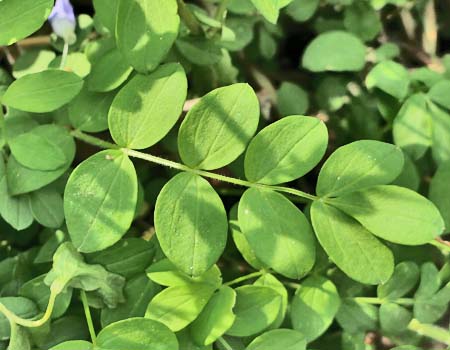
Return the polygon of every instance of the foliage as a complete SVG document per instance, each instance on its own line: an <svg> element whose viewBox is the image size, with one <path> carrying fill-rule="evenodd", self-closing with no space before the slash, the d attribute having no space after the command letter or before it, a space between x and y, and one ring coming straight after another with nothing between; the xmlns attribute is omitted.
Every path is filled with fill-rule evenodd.
<svg viewBox="0 0 450 350"><path fill-rule="evenodd" d="M445 1L423 0L101 0L73 2L77 17L69 0L0 0L0 157L0 350L311 350L440 349L450 345L448 310L450 302L450 243L445 240L450 222L450 57L444 53L449 44L450 5Z"/></svg>

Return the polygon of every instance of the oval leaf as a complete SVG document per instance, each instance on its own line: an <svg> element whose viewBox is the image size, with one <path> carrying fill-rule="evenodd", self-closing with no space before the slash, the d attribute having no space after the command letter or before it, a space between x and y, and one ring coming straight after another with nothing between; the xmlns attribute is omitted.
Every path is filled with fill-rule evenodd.
<svg viewBox="0 0 450 350"><path fill-rule="evenodd" d="M358 71L364 68L366 47L359 38L348 32L342 31L328 31L328 32L318 35L307 47L304 53L302 61L303 67L313 72L334 71Z"/></svg>
<svg viewBox="0 0 450 350"><path fill-rule="evenodd" d="M325 124L317 118L300 116L291 116L282 119L272 124L265 128L259 133L255 137L249 144L245 157L245 174L249 181L272 185L292 181L302 176L308 172L318 163L325 153L328 142L328 133Z"/></svg>
<svg viewBox="0 0 450 350"><path fill-rule="evenodd" d="M236 304L233 311L236 315L236 317L232 327L227 332L228 335L239 337L244 337L256 334L264 330L274 322L278 315L282 298L280 294L271 288L262 286L250 286L237 287L236 292Z"/></svg>
<svg viewBox="0 0 450 350"><path fill-rule="evenodd" d="M447 231L450 227L450 189L448 185L448 182L450 178L450 162L446 162L441 165L438 169L431 182L430 187L429 197L439 209L441 214L443 217Z"/></svg>
<svg viewBox="0 0 450 350"><path fill-rule="evenodd" d="M403 170L404 158L401 150L396 146L386 143L370 140L361 140L346 145L339 148L330 156L321 169L319 176L316 190L318 195L323 196L332 197L351 192L376 185L382 185L387 184L395 180Z"/></svg>
<svg viewBox="0 0 450 350"><path fill-rule="evenodd" d="M251 188L246 191L240 201L238 214L240 227L258 259L271 268L287 277L299 279L312 269L315 261L315 244L311 226L302 212L283 196L275 192Z"/></svg>
<svg viewBox="0 0 450 350"><path fill-rule="evenodd" d="M160 245L165 254L181 271L193 276L199 276L212 267L219 258L225 247L228 227L226 213L220 198L208 182L199 176L188 173L180 173L173 178L164 186L157 199L155 210L155 227Z"/></svg>
<svg viewBox="0 0 450 350"><path fill-rule="evenodd" d="M106 150L98 153L84 161L72 172L66 187L64 197L64 209L66 217L66 222L71 239L77 249L81 252L87 253L102 250L114 244L125 234L133 219L137 198L137 178L133 164L123 152L118 150Z"/></svg>
<svg viewBox="0 0 450 350"><path fill-rule="evenodd" d="M340 305L340 298L335 285L329 280L320 276L312 276L302 282L292 301L291 312L291 316L293 328L301 332L305 336L307 341L310 342L314 340L324 333L328 329L337 313Z"/></svg>
<svg viewBox="0 0 450 350"><path fill-rule="evenodd" d="M187 81L185 73L181 65L173 63L162 66L150 75L146 76L137 74L118 94L113 102L109 112L109 126L112 137L118 145L134 149L142 149L150 147L162 139L176 123L182 111L187 92ZM131 105L130 101L140 101Z"/></svg>
<svg viewBox="0 0 450 350"><path fill-rule="evenodd" d="M338 267L351 278L362 283L375 285L386 282L392 274L394 269L394 261L392 252L368 231L353 219L335 208L318 201L313 203L311 210L311 218L315 232L320 243L329 256Z"/></svg>
<svg viewBox="0 0 450 350"><path fill-rule="evenodd" d="M118 47L130 65L134 67L139 73L146 73L155 69L164 58L169 51L178 35L180 21L177 11L177 4L176 0L120 0L117 11L116 38Z"/></svg>
<svg viewBox="0 0 450 350"><path fill-rule="evenodd" d="M199 316L194 322L191 327L191 334L193 338L198 344L207 345L211 344L224 334L234 323L235 317L233 310L236 300L236 293L231 287L223 286L214 294Z"/></svg>
<svg viewBox="0 0 450 350"><path fill-rule="evenodd" d="M437 208L429 200L415 192L405 188L391 185L385 185L383 186L375 186L371 188L347 194L336 199L333 199L331 203L357 220L368 230L379 237L395 243L407 245L420 245L428 243L444 231L444 222Z"/></svg>
<svg viewBox="0 0 450 350"><path fill-rule="evenodd" d="M259 120L259 102L252 88L247 84L236 84L216 89L206 95L189 111L180 128L178 138L178 145L181 158L187 166L209 170L220 168L234 161L245 149L250 139L256 131Z"/></svg>
<svg viewBox="0 0 450 350"><path fill-rule="evenodd" d="M44 23L51 12L54 2L53 0L22 0L20 1L9 0L5 1L0 1L0 46L8 46L30 35L39 29Z"/></svg>
<svg viewBox="0 0 450 350"><path fill-rule="evenodd" d="M143 318L132 318L114 323L104 328L97 336L97 345L100 349L117 350L131 349L136 350L146 350L150 349L167 350L178 350L178 343L176 337L167 327L160 323L155 321Z"/></svg>
<svg viewBox="0 0 450 350"><path fill-rule="evenodd" d="M298 331L287 329L277 329L265 333L259 336L252 341L245 350L271 350L275 349L292 350L305 350L307 342L304 335Z"/></svg>
<svg viewBox="0 0 450 350"><path fill-rule="evenodd" d="M80 91L83 85L83 80L74 73L61 70L47 70L42 72L27 75L15 81L9 86L2 99L2 103L8 106L19 110L38 113L51 112L61 107L71 101Z"/></svg>
<svg viewBox="0 0 450 350"><path fill-rule="evenodd" d="M164 290L153 298L149 304L146 312L145 317L161 322L175 332L180 331L195 320L199 315L208 302L214 292L215 288L210 285L198 283L199 284L189 284L170 287Z"/></svg>

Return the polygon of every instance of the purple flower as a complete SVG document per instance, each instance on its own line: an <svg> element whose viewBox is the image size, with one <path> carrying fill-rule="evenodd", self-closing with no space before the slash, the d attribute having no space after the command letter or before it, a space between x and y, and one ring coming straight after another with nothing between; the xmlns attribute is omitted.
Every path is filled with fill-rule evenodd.
<svg viewBox="0 0 450 350"><path fill-rule="evenodd" d="M72 6L69 0L56 0L54 7L48 19L49 19L51 25L53 30L56 35L62 38L69 43L73 43L75 40L75 35L74 33L76 25L76 21L74 11Z"/></svg>

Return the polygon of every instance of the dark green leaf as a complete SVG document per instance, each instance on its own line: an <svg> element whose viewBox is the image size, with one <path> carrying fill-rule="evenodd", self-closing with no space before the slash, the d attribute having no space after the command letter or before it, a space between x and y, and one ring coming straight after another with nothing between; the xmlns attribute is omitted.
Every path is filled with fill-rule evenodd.
<svg viewBox="0 0 450 350"><path fill-rule="evenodd" d="M394 272L390 279L384 284L378 286L377 290L377 294L379 298L386 299L395 300L404 296L412 290L416 285L419 279L419 270L418 266L413 262L409 261L405 261L400 263L395 267Z"/></svg>

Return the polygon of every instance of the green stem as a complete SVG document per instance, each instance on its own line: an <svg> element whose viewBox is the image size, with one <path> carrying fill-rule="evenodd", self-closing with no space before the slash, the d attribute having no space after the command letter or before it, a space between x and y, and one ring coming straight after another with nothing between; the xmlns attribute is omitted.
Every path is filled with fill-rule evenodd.
<svg viewBox="0 0 450 350"><path fill-rule="evenodd" d="M116 145L93 136L84 133L78 130L73 130L72 132L71 130L71 135L80 140L86 143L105 149L118 149L120 148Z"/></svg>
<svg viewBox="0 0 450 350"><path fill-rule="evenodd" d="M69 49L69 44L67 40L65 40L60 64L60 69L64 69L66 65L67 58Z"/></svg>
<svg viewBox="0 0 450 350"><path fill-rule="evenodd" d="M355 297L354 300L359 303L373 304L378 305L388 302L391 302L406 306L414 304L414 300L410 298L400 298L393 300L388 300L380 298L374 297Z"/></svg>
<svg viewBox="0 0 450 350"><path fill-rule="evenodd" d="M88 327L92 342L93 345L96 346L96 333L94 328L92 319L89 306L87 299L86 294L84 290L81 290L80 293L84 311Z"/></svg>
<svg viewBox="0 0 450 350"><path fill-rule="evenodd" d="M251 182L222 175L197 169L193 169L183 164L149 154L143 153L138 151L127 149L121 149L129 156L179 170L189 172L197 175L240 186L277 191L299 197L301 197L312 201L320 199L318 197L296 189L279 186L272 186ZM106 149L120 149L117 145L111 143L86 134L78 130L71 131L72 136L85 142Z"/></svg>
<svg viewBox="0 0 450 350"><path fill-rule="evenodd" d="M50 288L50 295L47 307L45 312L43 316L38 320L32 320L24 319L18 316L12 312L8 309L4 305L0 303L0 313L3 313L7 319L11 322L29 328L34 328L39 327L45 324L50 318L52 314L56 298L58 294L54 289Z"/></svg>
<svg viewBox="0 0 450 350"><path fill-rule="evenodd" d="M259 271L242 276L226 283L224 283L224 285L229 286L237 284L253 278L259 277L265 274L267 272L262 270L260 271Z"/></svg>
<svg viewBox="0 0 450 350"><path fill-rule="evenodd" d="M177 0L178 6L178 13L181 18L186 25L188 27L192 34L196 35L200 35L203 31L201 26L199 22L195 16L183 0Z"/></svg>
<svg viewBox="0 0 450 350"><path fill-rule="evenodd" d="M228 0L222 0L219 5L217 11L215 15L215 19L219 21L223 24L225 20L227 12Z"/></svg>
<svg viewBox="0 0 450 350"><path fill-rule="evenodd" d="M445 344L450 346L450 332L440 327L434 325L428 324L421 324L417 319L412 319L408 326L409 329L423 336L428 337Z"/></svg>
<svg viewBox="0 0 450 350"><path fill-rule="evenodd" d="M220 337L219 336L218 341L226 350L233 350L233 349L229 343L222 337Z"/></svg>

